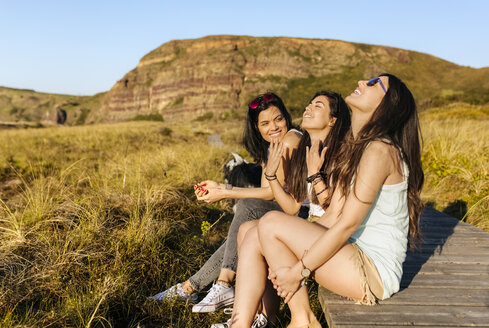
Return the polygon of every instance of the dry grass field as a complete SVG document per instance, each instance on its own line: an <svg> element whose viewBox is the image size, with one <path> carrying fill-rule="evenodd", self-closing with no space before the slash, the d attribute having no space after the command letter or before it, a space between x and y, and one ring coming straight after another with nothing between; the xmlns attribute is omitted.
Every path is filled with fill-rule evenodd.
<svg viewBox="0 0 489 328"><path fill-rule="evenodd" d="M424 147L422 160L425 177L425 183L422 195L424 202L439 210L486 230L489 231L489 106L472 106L464 104L453 104L443 108L436 108L423 112L420 117L424 143Z"/></svg>
<svg viewBox="0 0 489 328"><path fill-rule="evenodd" d="M224 313L192 315L189 305L177 303L156 303L146 297L185 279L201 265L223 240L231 217L229 203L224 201L214 204L199 203L195 199L192 186L198 181L207 178L222 180L222 167L230 158L231 150L247 156L240 144L243 121L234 118L196 121L178 125L161 122L130 122L117 124L0 131L0 243L0 327L209 327L211 323L226 320ZM455 104L448 107L428 110L421 115L424 140L423 163L426 176L423 200L436 208L489 231L489 108ZM213 146L208 143L208 135L220 134L223 146ZM277 327L286 327L287 311L283 310ZM314 308L319 316L320 306L315 300Z"/></svg>

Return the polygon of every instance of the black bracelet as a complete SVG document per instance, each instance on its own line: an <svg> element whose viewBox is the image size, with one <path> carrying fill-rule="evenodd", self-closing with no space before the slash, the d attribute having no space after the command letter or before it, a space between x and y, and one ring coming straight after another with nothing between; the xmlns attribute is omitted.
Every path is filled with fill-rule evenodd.
<svg viewBox="0 0 489 328"><path fill-rule="evenodd" d="M322 172L318 172L310 176L305 180L310 183L316 179L316 178L320 177L324 180L326 180L327 176L327 174Z"/></svg>
<svg viewBox="0 0 489 328"><path fill-rule="evenodd" d="M269 176L265 174L265 176L266 180L270 181L277 180L277 176L276 175L270 176Z"/></svg>
<svg viewBox="0 0 489 328"><path fill-rule="evenodd" d="M267 178L276 178L276 174L270 175L269 175L265 172L264 171L264 176Z"/></svg>
<svg viewBox="0 0 489 328"><path fill-rule="evenodd" d="M312 183L314 186L318 184L319 182L323 181L323 180L322 176L319 176L315 178L312 182Z"/></svg>

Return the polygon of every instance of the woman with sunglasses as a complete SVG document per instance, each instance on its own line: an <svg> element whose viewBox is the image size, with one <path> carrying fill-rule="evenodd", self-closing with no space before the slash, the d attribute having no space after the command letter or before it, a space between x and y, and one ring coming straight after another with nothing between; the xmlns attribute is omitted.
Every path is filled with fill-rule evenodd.
<svg viewBox="0 0 489 328"><path fill-rule="evenodd" d="M350 127L350 114L349 109L340 94L329 91L320 91L314 95L304 112L301 126L304 132L298 147L291 160L291 171L286 192L277 180L278 159L282 158L283 146L280 142L272 142L269 151L270 155L264 174L272 189L275 197L279 202L286 213L296 211L306 199L310 204L309 221L315 222L324 212L324 208L328 207L328 176L332 171L333 159L344 141L345 136ZM274 314L277 310L269 307L274 305L272 301L274 296L273 287L266 287L263 299L268 301L263 303L263 308L270 308L268 312ZM238 247L240 246L247 231L256 226L258 221L244 222L239 229L238 238ZM230 324L230 320L226 323L214 324L211 328L227 328Z"/></svg>
<svg viewBox="0 0 489 328"><path fill-rule="evenodd" d="M237 235L239 227L242 223L251 220L257 220L267 212L273 210L281 211L280 202L273 201L274 195L266 178L262 173L262 182L260 188L239 188L209 180L197 183L195 192L198 199L208 202L213 202L228 198L239 199L236 205L236 211L225 242L211 257L198 272L183 283L178 284L152 297L156 300L184 300L197 301L197 293L216 279L216 282L202 301L192 307L192 312L213 312L234 302L234 289L231 285L235 275L237 259ZM300 140L301 133L293 128L291 117L281 99L273 93L266 93L259 96L250 102L248 110L243 142L245 147L257 163L265 167L268 160L268 147L273 140L280 141L284 148L283 154L278 162L276 177L278 183L283 186L290 167L290 160ZM296 214L299 209L292 208L290 214Z"/></svg>
<svg viewBox="0 0 489 328"><path fill-rule="evenodd" d="M291 311L291 322L288 328L303 327L321 327L310 308L307 290L304 286L308 279L313 279L320 285L338 294L356 300L362 304L374 304L379 299L385 299L398 291L408 244L413 248L419 240L419 221L423 206L419 197L424 178L420 158L419 125L415 102L411 93L402 81L390 74L384 74L369 81L358 81L358 87L345 100L352 110L352 122L351 127L335 161L329 180L331 190L328 196L330 203L323 216L314 224L283 213L270 212L261 218L257 226L248 231L240 247L238 270L236 280L236 297L230 326L234 328L241 327L250 327L251 321L265 287L267 277L271 280L278 295L284 297Z"/></svg>

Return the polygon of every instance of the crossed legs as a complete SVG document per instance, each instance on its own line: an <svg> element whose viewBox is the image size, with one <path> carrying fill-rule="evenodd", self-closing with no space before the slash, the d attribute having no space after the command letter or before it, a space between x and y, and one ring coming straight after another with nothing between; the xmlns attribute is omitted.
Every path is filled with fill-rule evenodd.
<svg viewBox="0 0 489 328"><path fill-rule="evenodd" d="M269 266L272 271L282 267L290 267L296 264L303 255L327 229L319 224L307 222L302 219L279 212L273 211L265 215L259 222L258 226L249 230L244 238L239 250L238 267L236 279L236 295L234 309L231 323L233 328L240 327L250 327L253 318L265 288ZM352 245L346 244L325 263L315 270L315 280L324 287L338 294L356 299L362 298L361 275L354 262L354 249ZM306 325L315 320L314 315L310 307L306 288L302 287L294 294L289 303L292 319L289 327L298 327Z"/></svg>

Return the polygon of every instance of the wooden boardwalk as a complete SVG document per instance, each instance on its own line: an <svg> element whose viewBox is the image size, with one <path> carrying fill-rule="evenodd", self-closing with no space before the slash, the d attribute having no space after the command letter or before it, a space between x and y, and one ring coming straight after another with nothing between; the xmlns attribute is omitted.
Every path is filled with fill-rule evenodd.
<svg viewBox="0 0 489 328"><path fill-rule="evenodd" d="M430 208L426 208L421 219L421 224L424 243L420 252L408 254L404 267L404 274L401 283L401 291L375 306L363 306L331 293L323 288L319 288L319 298L330 328L389 327L489 327L489 233Z"/></svg>

